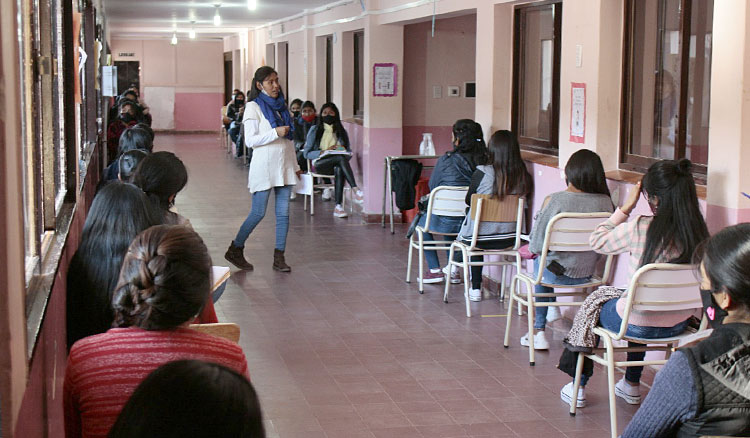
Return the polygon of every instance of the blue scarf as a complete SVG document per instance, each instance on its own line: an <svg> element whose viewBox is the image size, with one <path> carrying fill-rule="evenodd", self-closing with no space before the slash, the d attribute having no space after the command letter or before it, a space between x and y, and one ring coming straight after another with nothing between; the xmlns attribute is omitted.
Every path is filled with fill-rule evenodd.
<svg viewBox="0 0 750 438"><path fill-rule="evenodd" d="M269 122L273 128L281 126L288 126L291 128L285 138L292 140L293 138L294 125L289 111L287 107L283 93L279 92L279 96L275 99L264 93L262 91L254 100L259 106L264 116Z"/></svg>

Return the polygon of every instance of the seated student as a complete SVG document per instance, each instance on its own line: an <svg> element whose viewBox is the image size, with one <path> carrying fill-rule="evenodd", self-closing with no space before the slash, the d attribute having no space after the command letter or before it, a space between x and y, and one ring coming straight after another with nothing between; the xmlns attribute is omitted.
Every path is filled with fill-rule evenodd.
<svg viewBox="0 0 750 438"><path fill-rule="evenodd" d="M245 104L245 95L239 90L234 96L232 101L229 104L227 108L227 116L230 120L230 126L228 133L233 143L238 144L237 142L240 132ZM238 152L242 149L238 146Z"/></svg>
<svg viewBox="0 0 750 438"><path fill-rule="evenodd" d="M114 318L111 303L123 259L130 244L137 234L149 227L163 223L161 213L147 198L143 191L134 185L113 181L103 187L96 195L89 210L82 232L81 242L70 263L67 275L67 329L68 349L76 341L84 337L106 332L111 327Z"/></svg>
<svg viewBox="0 0 750 438"><path fill-rule="evenodd" d="M334 217L344 218L348 216L343 207L343 196L344 182L348 182L354 193L354 202L361 204L364 200L364 195L358 187L349 161L351 157L351 150L347 132L341 123L339 111L335 104L329 102L322 106L318 123L309 129L304 150L304 158L311 160L317 172L324 174L334 174L335 194L334 194L336 205L333 213ZM343 155L339 152L349 152Z"/></svg>
<svg viewBox="0 0 750 438"><path fill-rule="evenodd" d="M519 144L514 133L506 130L499 130L494 133L490 139L488 147L488 165L478 165L472 176L465 203L470 206L473 193L490 195L495 199L502 201L506 195L519 195L523 197L529 197L533 190L533 179L521 157ZM484 249L503 249L514 246L515 240L514 235L516 226L515 222L508 223L483 223L477 239L482 241L477 245ZM481 285L483 266L471 266L471 287L469 291L469 298L473 301L481 301L482 297ZM474 228L474 222L468 214L461 227L457 239L468 243L471 239ZM474 256L471 261L481 261L482 256Z"/></svg>
<svg viewBox="0 0 750 438"><path fill-rule="evenodd" d="M660 161L651 165L644 177L631 191L623 205L614 211L611 217L599 225L591 235L590 242L595 251L602 254L630 253L629 268L629 279L639 267L651 263L690 263L696 246L710 235L699 206L690 161L685 158L678 161L668 160ZM684 331L694 311L631 311L627 335L642 338L659 338L676 336ZM641 400L639 383L643 367L627 367L624 378L617 382L615 394L630 404L639 404ZM604 302L598 323L606 329L620 331L626 296ZM628 218L639 199L642 190L654 216L639 216L628 222ZM586 403L584 390L589 377L584 374L581 380L581 387L577 396L577 407L584 407ZM561 399L569 404L573 395L573 381L561 388ZM627 352L627 360L632 361L644 360L645 352Z"/></svg>
<svg viewBox="0 0 750 438"><path fill-rule="evenodd" d="M240 438L265 438L265 433L260 404L255 390L246 377L229 368L218 364L195 360L180 360L163 365L149 375L137 388L124 407L109 434L109 438L141 438L148 437L171 438L211 438L215 437Z"/></svg>
<svg viewBox="0 0 750 438"><path fill-rule="evenodd" d="M104 333L78 340L71 348L65 373L63 392L66 437L105 437L131 394L149 373L165 363L182 359L195 359L217 363L228 367L243 375L248 376L247 362L241 348L233 342L193 330L186 327L209 301L210 287L211 260L204 242L192 229L184 226L159 225L150 228L138 235L129 247L123 263L118 284L114 291L112 304L115 316L113 328Z"/></svg>
<svg viewBox="0 0 750 438"><path fill-rule="evenodd" d="M143 159L148 156L148 152L140 149L136 149L123 153L118 160L118 180L124 182L132 183L136 168Z"/></svg>
<svg viewBox="0 0 750 438"><path fill-rule="evenodd" d="M157 151L143 159L137 168L133 180L134 184L141 188L148 196L162 211L164 223L190 226L189 220L175 212L171 211L177 194L184 188L188 180L187 171L182 161L173 153L164 151Z"/></svg>
<svg viewBox="0 0 750 438"><path fill-rule="evenodd" d="M304 155L304 149L307 135L312 127L318 124L318 119L314 104L310 101L306 101L302 104L299 117L294 118L295 127L294 132L294 144L297 156L297 160L301 170L308 172L307 161ZM331 197L329 192L328 199L332 198Z"/></svg>
<svg viewBox="0 0 750 438"><path fill-rule="evenodd" d="M289 105L289 109L290 113L294 119L298 118L300 116L301 108L303 101L298 98L294 98Z"/></svg>
<svg viewBox="0 0 750 438"><path fill-rule="evenodd" d="M150 133L146 130L138 127L140 125L135 125L126 129L121 135L118 144L119 144L116 159L109 165L104 174L104 180L107 181L113 180L118 178L119 170L119 157L124 153L129 151L138 149L150 153L153 149L153 141Z"/></svg>
<svg viewBox="0 0 750 438"><path fill-rule="evenodd" d="M115 160L117 154L117 150L119 146L119 138L126 129L136 124L138 121L136 117L136 107L133 101L121 99L119 105L119 114L117 118L110 121L107 130L107 163L108 165Z"/></svg>
<svg viewBox="0 0 750 438"><path fill-rule="evenodd" d="M134 126L136 127L145 130L149 135L151 139L152 149L153 147L153 142L155 138L155 133L151 126L145 123L138 123Z"/></svg>
<svg viewBox="0 0 750 438"><path fill-rule="evenodd" d="M453 144L454 148L439 158L436 164L429 181L429 187L432 191L439 186L468 187L477 165L486 164L487 150L484 140L481 125L469 119L461 119L454 123L452 130ZM464 217L453 217L433 215L429 226L433 231L448 233L459 233ZM441 271L437 251L427 249L424 253L429 270L424 275L423 283L441 283L445 278ZM460 282L460 275L456 273L451 275L451 282ZM424 226L427 219L426 215L422 215L417 225ZM432 233L424 233L425 240L434 240ZM445 240L453 240L453 236L444 236Z"/></svg>
<svg viewBox="0 0 750 438"><path fill-rule="evenodd" d="M747 364L750 359L750 224L744 223L726 228L709 239L696 254L702 261L700 266L701 292L704 308L713 329L709 337L695 345L680 349L673 353L664 367L657 373L652 387L643 403L623 433L622 438L653 437L651 438L718 436L750 436L750 376L747 372Z"/></svg>
<svg viewBox="0 0 750 438"><path fill-rule="evenodd" d="M596 153L586 149L580 149L571 155L564 169L567 186L566 190L549 195L538 212L530 234L529 251L534 254L541 254L548 222L559 213L613 212L613 206L601 159ZM565 252L549 251L542 276L543 283L565 285L574 285L588 282L594 273L597 264L603 256L593 252ZM534 331L534 350L546 350L550 348L545 333L548 311L556 307L535 307ZM534 293L553 293L555 289L537 284ZM556 297L536 297L535 302L556 302ZM528 333L519 339L522 346L529 346ZM538 257L534 262L534 273L538 273L540 268Z"/></svg>

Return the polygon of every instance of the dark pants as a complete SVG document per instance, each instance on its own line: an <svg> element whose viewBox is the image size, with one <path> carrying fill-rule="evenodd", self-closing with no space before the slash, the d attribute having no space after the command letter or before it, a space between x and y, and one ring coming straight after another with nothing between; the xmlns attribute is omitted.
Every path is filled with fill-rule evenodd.
<svg viewBox="0 0 750 438"><path fill-rule="evenodd" d="M296 152L297 161L299 166L302 171L306 172L308 171L308 167L306 158L304 157L304 153L301 149Z"/></svg>
<svg viewBox="0 0 750 438"><path fill-rule="evenodd" d="M316 173L329 174L334 174L335 200L336 204L341 204L343 200L343 191L345 180L353 188L357 186L352 169L349 163L351 157L346 155L331 155L318 159L315 163L315 167Z"/></svg>
<svg viewBox="0 0 750 438"><path fill-rule="evenodd" d="M476 245L481 249L486 249L490 250L495 249L505 249L513 246L515 242L515 238L511 238L507 239L491 240L480 242ZM480 289L482 282L482 274L483 266L470 266L471 274L471 285L472 289ZM471 256L471 262L482 262L483 256ZM469 245L470 241L463 240L463 243Z"/></svg>

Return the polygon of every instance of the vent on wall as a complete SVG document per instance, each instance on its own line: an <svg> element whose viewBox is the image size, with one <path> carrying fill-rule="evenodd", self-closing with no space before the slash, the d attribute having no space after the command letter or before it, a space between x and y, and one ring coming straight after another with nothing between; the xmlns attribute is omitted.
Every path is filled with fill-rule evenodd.
<svg viewBox="0 0 750 438"><path fill-rule="evenodd" d="M464 85L464 96L467 98L475 98L476 96L476 83L472 81L473 82L465 82Z"/></svg>

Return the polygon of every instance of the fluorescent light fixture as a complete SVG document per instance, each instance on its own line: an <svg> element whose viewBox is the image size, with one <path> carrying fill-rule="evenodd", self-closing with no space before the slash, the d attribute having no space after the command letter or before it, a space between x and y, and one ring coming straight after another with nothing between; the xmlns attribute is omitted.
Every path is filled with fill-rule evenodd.
<svg viewBox="0 0 750 438"><path fill-rule="evenodd" d="M216 5L216 10L215 14L213 18L213 24L216 26L220 26L222 21L219 11L220 5Z"/></svg>
<svg viewBox="0 0 750 438"><path fill-rule="evenodd" d="M257 8L257 0L247 0L247 6L248 10L256 10Z"/></svg>
<svg viewBox="0 0 750 438"><path fill-rule="evenodd" d="M191 39L195 39L196 37L196 33L194 25L194 22L191 22L191 28L189 32L189 38Z"/></svg>
<svg viewBox="0 0 750 438"><path fill-rule="evenodd" d="M178 42L176 34L176 32L174 32L172 37L171 42L172 45L176 45Z"/></svg>

